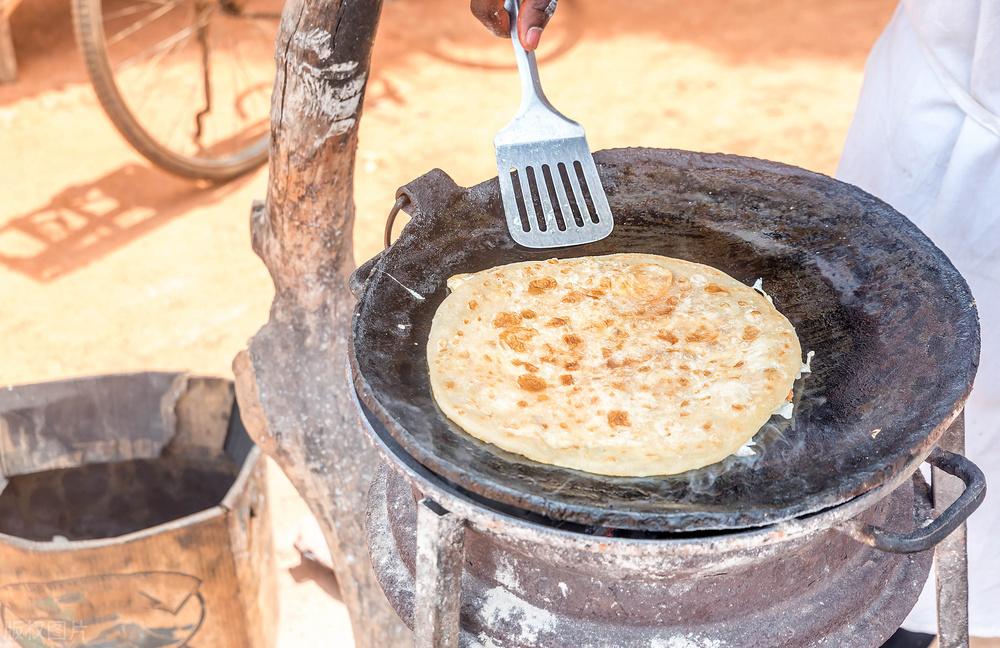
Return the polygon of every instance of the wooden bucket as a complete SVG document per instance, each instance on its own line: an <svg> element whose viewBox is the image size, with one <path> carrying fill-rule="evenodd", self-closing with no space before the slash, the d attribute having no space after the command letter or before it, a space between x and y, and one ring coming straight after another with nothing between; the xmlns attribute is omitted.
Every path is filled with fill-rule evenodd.
<svg viewBox="0 0 1000 648"><path fill-rule="evenodd" d="M265 486L264 464L241 424L231 381L169 372L106 376L0 389L0 645L30 648L135 647L268 648L274 644L277 608L273 552Z"/></svg>

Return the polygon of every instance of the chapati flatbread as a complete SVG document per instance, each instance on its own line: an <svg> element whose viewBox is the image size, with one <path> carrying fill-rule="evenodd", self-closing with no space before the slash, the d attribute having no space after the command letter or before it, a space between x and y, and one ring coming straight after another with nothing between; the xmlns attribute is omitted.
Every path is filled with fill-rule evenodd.
<svg viewBox="0 0 1000 648"><path fill-rule="evenodd" d="M431 386L438 405L449 418L474 437L536 461L605 475L640 476L678 473L718 462L744 445L786 401L801 366L801 348L793 326L763 295L715 268L675 259L645 254L617 254L604 256L517 263L450 278L450 293L435 313L427 349Z"/></svg>

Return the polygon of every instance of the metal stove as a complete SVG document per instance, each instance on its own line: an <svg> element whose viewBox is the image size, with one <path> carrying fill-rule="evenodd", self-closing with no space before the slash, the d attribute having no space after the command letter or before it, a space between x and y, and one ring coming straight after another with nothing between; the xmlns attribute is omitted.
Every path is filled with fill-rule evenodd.
<svg viewBox="0 0 1000 648"><path fill-rule="evenodd" d="M916 602L936 549L942 648L968 645L964 521L986 495L983 474L962 456L964 431L960 414L978 363L979 333L974 304L965 283L949 261L907 219L858 189L800 169L754 159L634 148L596 155L617 219L610 238L588 246L541 252L517 248L506 235L496 180L463 190L437 170L401 189L398 196L414 218L395 244L357 270L351 284L359 300L353 328L351 362L357 394L373 440L386 459L369 494L369 541L376 575L392 606L415 631L416 646L717 648L741 646L881 646ZM755 438L755 453L681 475L655 478L609 478L541 464L500 451L465 434L442 415L429 392L424 344L448 275L547 256L577 256L628 250L703 261L749 283L760 276L817 360L812 375L796 385L794 418L786 424L769 424ZM933 491L917 469L925 460L933 466Z"/></svg>

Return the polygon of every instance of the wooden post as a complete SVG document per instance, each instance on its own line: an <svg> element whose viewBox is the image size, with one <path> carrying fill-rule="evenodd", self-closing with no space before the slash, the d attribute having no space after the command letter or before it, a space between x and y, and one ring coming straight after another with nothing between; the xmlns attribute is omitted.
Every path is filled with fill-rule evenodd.
<svg viewBox="0 0 1000 648"><path fill-rule="evenodd" d="M17 76L17 66L9 22L9 17L20 0L0 0L0 83L7 83L15 81Z"/></svg>
<svg viewBox="0 0 1000 648"><path fill-rule="evenodd" d="M361 106L369 71L371 50L381 9L381 0L291 0L285 5L276 48L277 72L272 100L270 176L266 204L255 206L251 220L253 247L269 269L276 291L269 320L234 361L238 397L247 428L263 450L275 459L299 490L322 525L359 648L383 648L410 645L411 635L389 606L376 581L368 557L364 523L367 492L378 462L355 408L348 371L347 344L354 303L347 280L354 267L352 230L354 221L353 174Z"/></svg>

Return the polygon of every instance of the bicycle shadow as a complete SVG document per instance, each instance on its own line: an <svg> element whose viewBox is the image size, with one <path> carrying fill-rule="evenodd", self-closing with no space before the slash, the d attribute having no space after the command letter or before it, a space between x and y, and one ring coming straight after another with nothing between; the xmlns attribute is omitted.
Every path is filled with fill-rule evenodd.
<svg viewBox="0 0 1000 648"><path fill-rule="evenodd" d="M151 167L130 163L94 180L69 186L54 195L46 205L0 224L0 265L40 282L49 282L94 262L192 209L216 202L235 190L254 175L249 174L223 185L210 185L174 177Z"/></svg>

